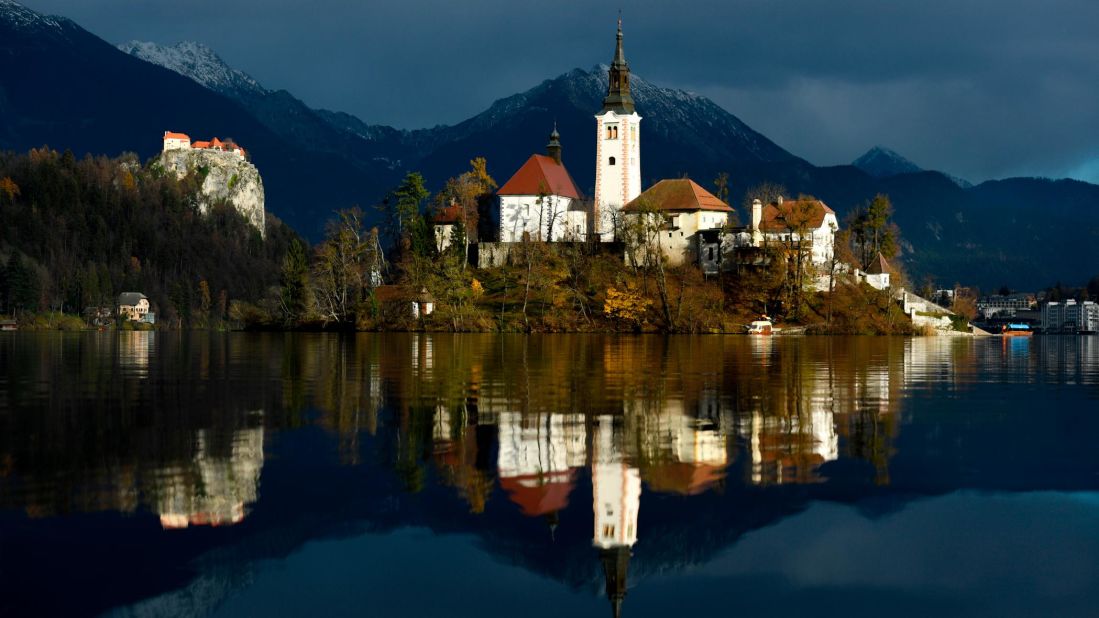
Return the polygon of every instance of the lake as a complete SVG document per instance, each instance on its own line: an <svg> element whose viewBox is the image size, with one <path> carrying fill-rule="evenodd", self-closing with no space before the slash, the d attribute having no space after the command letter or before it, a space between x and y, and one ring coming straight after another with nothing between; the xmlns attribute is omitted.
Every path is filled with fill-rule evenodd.
<svg viewBox="0 0 1099 618"><path fill-rule="evenodd" d="M1014 339L819 337L228 333L121 332L113 333L0 333L0 615L224 616L673 616L681 613L756 616L1099 616L1099 336Z"/></svg>

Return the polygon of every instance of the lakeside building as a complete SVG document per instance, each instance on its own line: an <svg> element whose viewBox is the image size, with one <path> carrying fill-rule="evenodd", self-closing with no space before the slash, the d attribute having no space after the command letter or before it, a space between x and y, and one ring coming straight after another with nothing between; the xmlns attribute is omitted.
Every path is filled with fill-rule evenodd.
<svg viewBox="0 0 1099 618"><path fill-rule="evenodd" d="M704 253L699 265L706 273L765 264L761 249L777 248L789 256L799 253L808 258L810 270L816 274L814 285L820 291L828 288L828 273L834 253L835 235L839 228L836 213L821 200L810 198L787 199L781 196L766 206L758 199L752 201L749 224L721 231L718 235L703 235L703 242L719 243L721 262L715 265L705 259L710 254ZM888 286L888 265L885 264L886 276L872 278L868 283ZM723 258L731 255L729 261Z"/></svg>
<svg viewBox="0 0 1099 618"><path fill-rule="evenodd" d="M155 323L155 314L150 311L151 307L148 298L143 294L139 292L124 292L119 295L117 299L117 314L123 319L134 322Z"/></svg>
<svg viewBox="0 0 1099 618"><path fill-rule="evenodd" d="M999 314L1010 316L1019 311L1026 311L1037 307L1037 297L1032 293L1017 293L1008 295L995 295L982 297L976 302L977 310L986 318L990 318Z"/></svg>
<svg viewBox="0 0 1099 618"><path fill-rule="evenodd" d="M1052 301L1044 304L1041 311L1041 327L1044 332L1061 333L1090 333L1099 332L1099 304L1092 301L1086 301L1079 303L1071 299L1063 302Z"/></svg>

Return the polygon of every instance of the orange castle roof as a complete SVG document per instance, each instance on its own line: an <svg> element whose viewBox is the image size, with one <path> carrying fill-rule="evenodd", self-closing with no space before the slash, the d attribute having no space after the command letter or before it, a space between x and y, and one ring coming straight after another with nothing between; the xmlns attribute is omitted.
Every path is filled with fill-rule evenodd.
<svg viewBox="0 0 1099 618"><path fill-rule="evenodd" d="M168 131L165 130L163 140L173 139L177 139L190 140L190 138L187 134Z"/></svg>

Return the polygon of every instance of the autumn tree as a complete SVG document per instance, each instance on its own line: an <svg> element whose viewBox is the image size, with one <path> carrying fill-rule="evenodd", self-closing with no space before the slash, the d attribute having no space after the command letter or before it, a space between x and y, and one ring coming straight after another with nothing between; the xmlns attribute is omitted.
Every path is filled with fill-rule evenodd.
<svg viewBox="0 0 1099 618"><path fill-rule="evenodd" d="M788 276L786 282L787 314L794 318L800 318L804 309L804 290L812 273L810 253L812 249L811 225L818 200L810 196L801 196L797 200L785 201L780 205L780 216L776 218L784 227L781 241L785 248Z"/></svg>
<svg viewBox="0 0 1099 618"><path fill-rule="evenodd" d="M317 247L311 279L317 311L325 322L352 323L362 303L380 280L381 257L378 251L375 230L366 231L363 227L363 213L358 207L340 211L336 220L329 222L325 241Z"/></svg>
<svg viewBox="0 0 1099 618"><path fill-rule="evenodd" d="M977 294L970 288L955 284L951 311L971 322L977 315Z"/></svg>
<svg viewBox="0 0 1099 618"><path fill-rule="evenodd" d="M648 199L638 198L635 208L625 216L621 226L621 237L624 243L627 259L635 271L641 271L645 276L652 275L655 279L661 303L661 310L669 329L674 329L675 323L669 291L666 261L666 257L661 246L659 236L666 223L665 215Z"/></svg>
<svg viewBox="0 0 1099 618"><path fill-rule="evenodd" d="M850 243L861 268L866 268L880 252L886 260L893 260L899 252L899 229L892 221L893 207L888 195L878 194L863 206L857 208L849 215L845 226L851 231Z"/></svg>
<svg viewBox="0 0 1099 618"><path fill-rule="evenodd" d="M463 270L469 258L469 247L472 235L477 233L480 221L480 206L487 198L492 196L497 187L496 181L488 174L486 160L481 156L470 161L470 169L457 177L448 180L443 190L436 196L436 208L440 209L452 206L456 206L460 217L456 229L460 228L461 234L455 234L460 243L465 261L462 266Z"/></svg>
<svg viewBox="0 0 1099 618"><path fill-rule="evenodd" d="M743 206L750 215L753 200L758 199L765 205L777 202L778 199L788 194L787 190L783 185L772 182L762 182L748 189L745 194Z"/></svg>
<svg viewBox="0 0 1099 618"><path fill-rule="evenodd" d="M21 196L21 191L18 185L9 177L6 176L0 179L0 197L5 198L0 201L0 207L7 205L14 205L15 198Z"/></svg>

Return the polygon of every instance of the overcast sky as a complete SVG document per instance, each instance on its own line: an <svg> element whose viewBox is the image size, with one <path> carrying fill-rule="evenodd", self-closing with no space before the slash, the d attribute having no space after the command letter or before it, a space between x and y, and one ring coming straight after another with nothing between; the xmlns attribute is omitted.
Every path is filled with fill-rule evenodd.
<svg viewBox="0 0 1099 618"><path fill-rule="evenodd" d="M634 72L657 84L691 90L711 98L786 149L819 165L847 163L875 144L887 145L925 168L940 169L975 181L1015 175L1071 176L1099 183L1099 0L683 0L650 0L523 2L519 0L402 0L388 3L356 0L22 0L30 9L67 16L113 44L135 39L165 43L199 40L270 89L287 89L310 105L351 112L368 122L411 128L458 122L485 109L495 99L519 92L570 69L610 62L618 7L623 10L627 57Z"/></svg>

